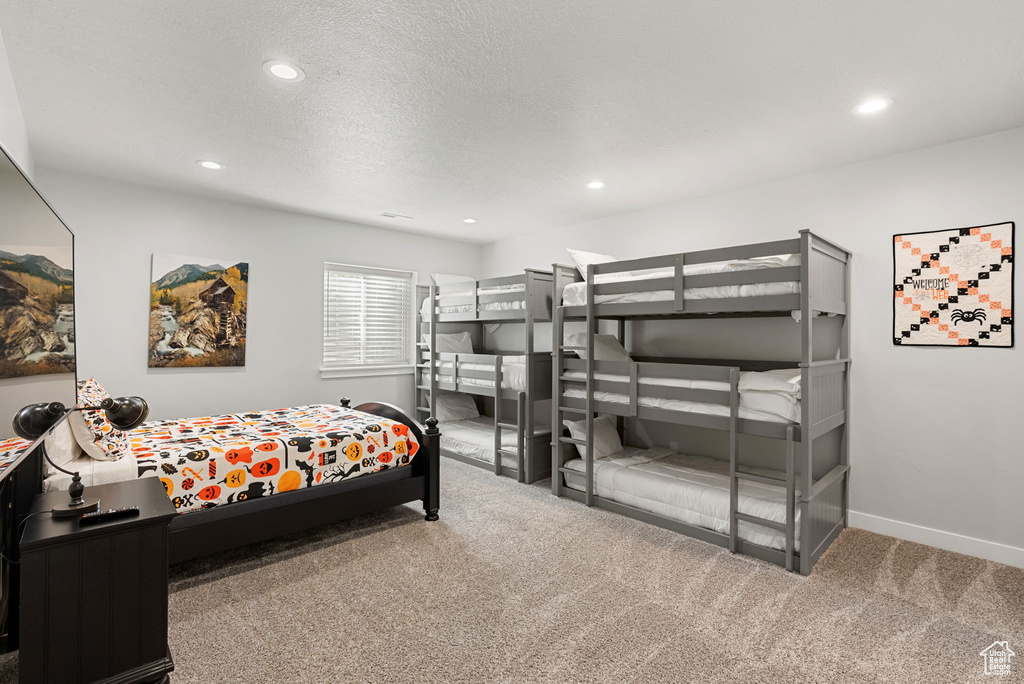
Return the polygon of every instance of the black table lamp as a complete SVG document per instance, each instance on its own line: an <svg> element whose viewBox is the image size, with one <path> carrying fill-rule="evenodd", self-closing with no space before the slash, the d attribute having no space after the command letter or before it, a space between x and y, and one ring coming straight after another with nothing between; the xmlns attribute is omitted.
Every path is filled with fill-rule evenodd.
<svg viewBox="0 0 1024 684"><path fill-rule="evenodd" d="M35 441L47 433L67 412L66 406L58 402L29 405L20 410L14 417L13 428L17 435L28 440ZM147 402L139 396L104 399L99 406L75 408L80 411L103 410L112 426L119 431L128 431L138 426L148 417L149 409ZM99 498L84 498L84 487L78 472L71 472L53 463L46 451L45 446L41 445L43 455L52 467L61 472L72 476L72 482L68 490L70 500L65 504L59 504L51 510L54 517L71 517L98 510L99 506Z"/></svg>

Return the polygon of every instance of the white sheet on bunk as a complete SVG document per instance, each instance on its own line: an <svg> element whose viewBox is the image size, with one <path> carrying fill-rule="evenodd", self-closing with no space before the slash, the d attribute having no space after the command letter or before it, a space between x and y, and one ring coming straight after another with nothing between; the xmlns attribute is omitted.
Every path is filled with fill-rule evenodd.
<svg viewBox="0 0 1024 684"><path fill-rule="evenodd" d="M502 389L525 390L527 385L527 377L525 356L505 356L502 362ZM460 376L459 380L460 384L484 387L494 387L493 380ZM463 362L459 364L459 370L493 371L495 365ZM429 374L424 370L420 375L421 383L425 385L429 382ZM442 368L452 369L453 362L441 362L438 366ZM452 377L437 375L438 382Z"/></svg>
<svg viewBox="0 0 1024 684"><path fill-rule="evenodd" d="M712 299L796 294L800 292L799 281L783 281L783 282L691 288L684 288L684 297L690 299ZM688 265L683 267L683 276L692 276L794 266L800 265L800 256L795 254L761 258ZM634 303L668 301L674 300L675 294L671 289L643 292L630 292L596 296L595 303ZM674 268L662 268L635 273L607 274L598 277L600 283L649 280L674 276ZM581 306L586 304L586 282L568 284L563 291L563 306Z"/></svg>
<svg viewBox="0 0 1024 684"><path fill-rule="evenodd" d="M799 382L792 391L770 391L758 390L740 391L739 418L781 423L800 422ZM637 403L641 406L722 416L729 416L729 406L684 400L640 396ZM728 391L730 385L725 382L672 378L640 377L638 385L659 386ZM596 401L629 404L629 395L595 390L594 394ZM594 378L598 380L629 382L629 376L595 373ZM586 398L584 387L566 387L564 395L571 398ZM564 378L586 381L586 373L579 371L569 371L562 374ZM783 374L799 376L799 370L768 371L767 374ZM742 372L739 386L744 385L744 377L766 374L759 372Z"/></svg>
<svg viewBox="0 0 1024 684"><path fill-rule="evenodd" d="M96 485L133 480L138 478L138 468L136 460L130 453L114 461L102 461L86 456L80 458L63 465L65 469L79 472L83 483L86 487ZM58 471L43 480L43 492L67 490L72 480L72 476Z"/></svg>
<svg viewBox="0 0 1024 684"><path fill-rule="evenodd" d="M663 447L647 450L628 448L606 459L595 459L595 492L598 496L664 517L725 534L729 534L729 462L704 457L681 455ZM739 484L738 511L778 522L785 522L785 487L742 480ZM785 533L764 526L740 522L738 536L745 541L780 550L785 550ZM566 462L565 467L576 472L564 474L567 486L585 492L585 460L577 458ZM783 478L782 472L763 469L750 469L754 473ZM795 550L799 550L799 508L796 512L797 532Z"/></svg>
<svg viewBox="0 0 1024 684"><path fill-rule="evenodd" d="M481 416L471 419L440 423L443 449L489 463L494 464L494 423L492 417ZM517 433L510 429L502 429L501 443L503 449L516 450L518 445ZM517 458L510 454L502 454L502 465L506 467L518 468Z"/></svg>
<svg viewBox="0 0 1024 684"><path fill-rule="evenodd" d="M525 310L525 300L514 300L512 301L480 302L479 307L480 311ZM478 289L478 295L506 294L513 292L525 292L525 283L515 283L513 284ZM472 302L454 305L442 305L439 310L440 314L457 313L468 313L473 312ZM444 301L443 297L462 296L473 291L471 287L464 291L456 289L446 289L441 301ZM420 312L424 318L428 318L430 314L430 301L429 297L423 301Z"/></svg>

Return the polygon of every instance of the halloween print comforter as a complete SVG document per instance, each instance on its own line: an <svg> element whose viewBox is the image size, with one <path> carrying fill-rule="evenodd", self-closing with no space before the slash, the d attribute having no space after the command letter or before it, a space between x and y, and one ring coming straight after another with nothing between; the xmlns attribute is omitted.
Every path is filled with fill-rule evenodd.
<svg viewBox="0 0 1024 684"><path fill-rule="evenodd" d="M409 464L420 447L415 437L404 424L354 410L331 405L308 406L199 418L147 422L128 434L140 477L159 477L179 514L347 479Z"/></svg>

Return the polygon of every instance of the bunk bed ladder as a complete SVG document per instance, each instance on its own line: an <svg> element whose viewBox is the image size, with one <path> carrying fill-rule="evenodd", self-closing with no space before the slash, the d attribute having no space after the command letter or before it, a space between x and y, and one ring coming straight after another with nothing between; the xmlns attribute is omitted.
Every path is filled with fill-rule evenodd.
<svg viewBox="0 0 1024 684"><path fill-rule="evenodd" d="M494 473L500 476L502 472L501 458L502 454L502 421L501 417L502 411L502 373L503 357L500 355L496 355L494 365L494 429L493 433L494 439Z"/></svg>
<svg viewBox="0 0 1024 684"><path fill-rule="evenodd" d="M741 476L738 463L738 429L739 393L738 387L739 377L739 368L731 368L730 373L730 407L729 432L730 493L729 551L735 554L738 550L738 527L740 519L744 520L748 517L738 511L738 498L739 480Z"/></svg>
<svg viewBox="0 0 1024 684"><path fill-rule="evenodd" d="M417 320L421 323L417 327L416 333L414 369L414 403L416 411L423 416L418 416L419 420L423 420L427 417L436 415L436 403L437 387L435 359L436 325L436 285L432 284L427 289L427 299L430 303L430 314L425 321L421 313L417 312ZM428 344L418 341L423 334L422 326L425 322L428 328ZM421 359L421 350L426 346L427 358L425 362ZM426 384L422 384L422 374L425 370L428 377Z"/></svg>
<svg viewBox="0 0 1024 684"><path fill-rule="evenodd" d="M586 419L586 463L586 486L585 501L587 506L593 506L595 502L594 461L594 394L593 387L595 368L595 337L597 333L597 324L595 306L595 273L593 264L587 264L588 275L586 285L586 301L587 305L586 314L587 329L586 342L586 397L585 401Z"/></svg>

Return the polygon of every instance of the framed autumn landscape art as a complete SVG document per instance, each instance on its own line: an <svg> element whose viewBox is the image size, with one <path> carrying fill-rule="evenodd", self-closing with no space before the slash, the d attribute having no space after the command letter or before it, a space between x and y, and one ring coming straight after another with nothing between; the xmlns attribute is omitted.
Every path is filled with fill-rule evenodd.
<svg viewBox="0 0 1024 684"><path fill-rule="evenodd" d="M75 372L75 353L73 252L71 247L45 246L18 246L0 245L0 378L7 378Z"/></svg>
<svg viewBox="0 0 1024 684"><path fill-rule="evenodd" d="M151 302L149 333L149 368L179 367L228 367L245 365L248 275L248 263L231 260L189 257L174 255L154 254L152 263Z"/></svg>

